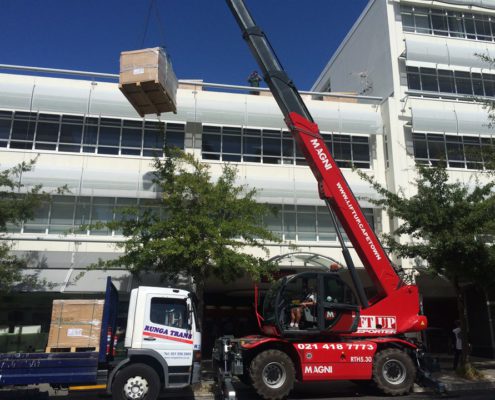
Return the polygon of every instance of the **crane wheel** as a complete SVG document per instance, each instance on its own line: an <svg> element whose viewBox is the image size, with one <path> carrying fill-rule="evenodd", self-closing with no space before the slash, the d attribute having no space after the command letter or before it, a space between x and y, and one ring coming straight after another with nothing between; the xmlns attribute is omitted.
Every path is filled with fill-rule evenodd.
<svg viewBox="0 0 495 400"><path fill-rule="evenodd" d="M416 378L416 368L410 356L405 352L399 349L390 348L381 351L376 354L374 359L373 366L372 379L378 389L384 393L390 395L401 395L409 393Z"/></svg>
<svg viewBox="0 0 495 400"><path fill-rule="evenodd" d="M285 353L279 350L267 350L258 354L251 363L250 368L250 375L253 386L259 396L266 400L280 400L286 397L293 388L295 379L295 372L294 365L290 357Z"/></svg>

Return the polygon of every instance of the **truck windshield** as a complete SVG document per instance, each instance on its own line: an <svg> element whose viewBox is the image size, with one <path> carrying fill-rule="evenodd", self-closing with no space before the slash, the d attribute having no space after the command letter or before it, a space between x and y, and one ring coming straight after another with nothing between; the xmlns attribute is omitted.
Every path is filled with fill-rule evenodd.
<svg viewBox="0 0 495 400"><path fill-rule="evenodd" d="M276 299L281 287L286 279L284 278L274 283L266 294L264 299L263 306L263 317L265 322L272 322L272 323L276 321Z"/></svg>

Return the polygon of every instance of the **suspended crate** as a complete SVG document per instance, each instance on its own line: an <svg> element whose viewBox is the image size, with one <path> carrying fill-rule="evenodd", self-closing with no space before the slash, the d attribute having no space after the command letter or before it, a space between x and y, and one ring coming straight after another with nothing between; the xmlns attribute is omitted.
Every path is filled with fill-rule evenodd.
<svg viewBox="0 0 495 400"><path fill-rule="evenodd" d="M119 88L141 117L147 114L158 114L169 112L176 113L176 97L178 82L171 63L170 59L162 47L152 48L122 52L120 56L120 71Z"/></svg>

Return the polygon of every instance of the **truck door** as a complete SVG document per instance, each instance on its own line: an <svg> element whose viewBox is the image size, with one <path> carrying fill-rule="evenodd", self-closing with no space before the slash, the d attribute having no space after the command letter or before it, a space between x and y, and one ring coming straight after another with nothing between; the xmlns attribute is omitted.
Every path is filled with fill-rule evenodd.
<svg viewBox="0 0 495 400"><path fill-rule="evenodd" d="M143 348L147 348L155 350L163 356L169 366L183 367L192 365L193 351L193 339L192 330L194 322L189 317L190 299L182 298L173 298L156 294L147 294L147 300L146 315L144 320L143 339Z"/></svg>

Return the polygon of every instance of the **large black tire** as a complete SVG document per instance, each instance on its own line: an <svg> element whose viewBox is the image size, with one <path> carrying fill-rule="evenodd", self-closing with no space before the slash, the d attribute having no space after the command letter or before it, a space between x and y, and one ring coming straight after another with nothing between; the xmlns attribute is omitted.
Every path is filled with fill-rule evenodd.
<svg viewBox="0 0 495 400"><path fill-rule="evenodd" d="M112 400L156 400L160 393L160 379L156 371L151 367L145 364L137 363L125 367L120 371L117 374L112 384Z"/></svg>
<svg viewBox="0 0 495 400"><path fill-rule="evenodd" d="M277 350L266 350L257 355L252 361L250 365L250 377L254 388L259 396L266 400L280 400L285 398L294 387L295 373L294 365L290 357L284 352Z"/></svg>
<svg viewBox="0 0 495 400"><path fill-rule="evenodd" d="M410 356L404 351L397 349L386 349L377 353L374 358L372 375L373 381L378 389L385 394L394 396L399 395L403 395L409 393L414 383L416 376L416 368Z"/></svg>

